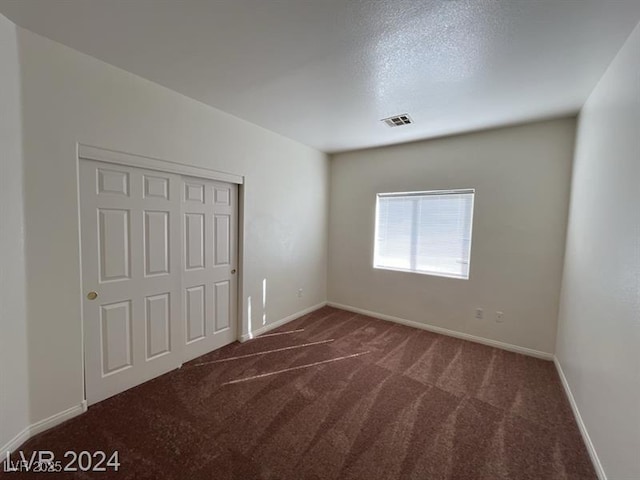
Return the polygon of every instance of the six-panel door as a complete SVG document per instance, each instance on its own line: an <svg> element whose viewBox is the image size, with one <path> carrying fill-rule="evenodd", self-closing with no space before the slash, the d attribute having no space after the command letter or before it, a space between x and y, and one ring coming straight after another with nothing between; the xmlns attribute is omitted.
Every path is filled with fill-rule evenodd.
<svg viewBox="0 0 640 480"><path fill-rule="evenodd" d="M237 334L236 320L237 290L236 274L237 262L237 185L189 177L184 177L182 190L184 246L183 257L183 289L185 324L185 360L189 360L234 341Z"/></svg>
<svg viewBox="0 0 640 480"><path fill-rule="evenodd" d="M236 269L237 189L235 185L181 177L182 176L106 163L82 160L80 164L80 201L84 303L83 308L87 402L92 404L178 367L187 360L235 340L236 330L236 280L231 271Z"/></svg>

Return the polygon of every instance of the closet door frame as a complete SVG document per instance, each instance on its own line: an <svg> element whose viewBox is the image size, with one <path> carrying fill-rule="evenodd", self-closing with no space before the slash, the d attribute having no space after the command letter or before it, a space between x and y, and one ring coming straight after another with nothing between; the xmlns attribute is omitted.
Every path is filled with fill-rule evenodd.
<svg viewBox="0 0 640 480"><path fill-rule="evenodd" d="M81 230L80 163L84 160L89 160L179 175L185 177L193 177L229 183L237 185L238 194L237 209L237 259L238 263L236 276L237 288L237 297L236 318L231 320L236 322L236 340L242 340L244 329L243 291L245 291L243 269L244 247L244 212L245 178L240 175L158 159L149 157L77 143L76 176L78 214L79 258L79 276L81 288L78 304L81 316L80 331L82 354L83 392L85 403L87 398L86 389L86 371L84 319L84 310L83 305L85 293L82 275L83 267Z"/></svg>

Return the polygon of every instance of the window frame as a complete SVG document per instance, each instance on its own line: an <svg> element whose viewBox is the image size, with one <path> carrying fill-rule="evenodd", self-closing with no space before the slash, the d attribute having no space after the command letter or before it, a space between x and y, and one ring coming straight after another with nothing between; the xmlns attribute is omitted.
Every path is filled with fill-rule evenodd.
<svg viewBox="0 0 640 480"><path fill-rule="evenodd" d="M458 189L433 190L398 192L382 192L376 193L376 199L374 217L373 259L373 270L385 270L446 278L464 280L469 280L471 276L471 252L473 240L473 230L476 188L460 188ZM438 272L399 268L395 267L377 266L376 260L378 245L380 197L396 197L427 196L431 195L436 196L452 195L471 194L471 205L469 223L469 244L467 253L468 263L468 269L467 276Z"/></svg>

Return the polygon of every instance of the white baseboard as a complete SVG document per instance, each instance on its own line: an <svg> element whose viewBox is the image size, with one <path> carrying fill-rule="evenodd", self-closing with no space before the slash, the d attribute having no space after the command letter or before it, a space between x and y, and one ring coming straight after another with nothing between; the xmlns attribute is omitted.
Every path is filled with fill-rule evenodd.
<svg viewBox="0 0 640 480"><path fill-rule="evenodd" d="M591 460L599 480L607 480L607 477L605 473L596 451L580 413L574 397L560 363L557 357L554 355L554 362L562 384L572 409L576 421L589 454Z"/></svg>
<svg viewBox="0 0 640 480"><path fill-rule="evenodd" d="M12 452L16 451L22 444L34 436L42 432L60 424L87 411L87 404L85 400L80 404L46 418L28 426L20 432L11 440L0 448L0 453L4 459L7 451Z"/></svg>
<svg viewBox="0 0 640 480"><path fill-rule="evenodd" d="M64 422L87 411L87 405L86 400L80 404L58 413L31 425L30 430L30 436L34 436L40 433Z"/></svg>
<svg viewBox="0 0 640 480"><path fill-rule="evenodd" d="M277 321L270 323L248 333L244 334L240 337L240 342L244 342L254 338L269 331L279 327L285 324L303 316L327 305L327 302L322 302L318 304L307 308Z"/></svg>
<svg viewBox="0 0 640 480"><path fill-rule="evenodd" d="M4 460L6 457L6 452L12 452L16 451L19 447L31 437L30 432L30 426L27 426L12 439L6 444L1 447L0 450L1 459ZM2 470L0 466L0 471Z"/></svg>
<svg viewBox="0 0 640 480"><path fill-rule="evenodd" d="M379 319L393 322L408 326L433 332L482 344L525 355L547 360L553 360L554 356L553 354L485 338L464 333L414 321L362 309L333 302L327 302L329 306L365 315Z"/></svg>

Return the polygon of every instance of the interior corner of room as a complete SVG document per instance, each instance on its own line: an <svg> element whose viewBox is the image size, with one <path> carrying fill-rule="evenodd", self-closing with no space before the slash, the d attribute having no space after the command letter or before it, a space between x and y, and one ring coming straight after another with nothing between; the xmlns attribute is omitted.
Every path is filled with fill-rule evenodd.
<svg viewBox="0 0 640 480"><path fill-rule="evenodd" d="M381 113L367 127L354 127L352 137L325 122L330 116L319 102L309 100L323 120L301 119L283 135L285 120L269 117L269 127L224 105L217 108L190 94L199 88L195 81L176 91L113 62L63 44L65 39L38 35L30 1L24 11L0 0L0 22L0 262L0 452L13 451L38 434L82 414L102 400L161 375L176 371L196 358L227 345L249 345L259 335L281 333L283 325L303 325L318 309L339 316L343 323L375 319L401 325L547 361L562 386L597 478L613 480L640 478L640 381L638 377L640 319L640 142L640 10L628 2L626 29L582 99L557 96L554 114L539 112L510 122L490 122L482 115L493 107L469 96L478 125L439 131L415 138L400 129L439 122L417 114L391 127L380 123ZM377 260L375 249L380 248L380 195L423 196L405 210L410 228L427 215L435 194L460 201L449 204L457 216L462 256L445 264L422 262L413 242L410 258ZM311 92L322 90L301 59L284 79L265 69L262 85L246 83L247 104L238 101L238 110L290 90L296 102L295 81L307 82ZM398 72L392 65L371 74L380 82L367 93L375 104ZM463 80L473 73L441 69L439 86ZM319 70L330 61L308 44L309 59ZM319 134L316 143L307 140L312 130L336 132L331 144ZM105 357L103 337L125 339ZM383 57L396 42L377 43ZM328 337L312 337L308 345L324 345ZM124 348L139 337L142 351ZM504 74L514 80L520 74L505 67ZM222 75L215 78L227 86L234 81ZM139 283L118 284L118 279L140 279ZM136 362L148 364L146 371L131 368ZM236 357L256 353L238 349ZM255 377L272 375L247 369ZM163 325L149 333L153 321ZM399 228L389 220L384 229Z"/></svg>

